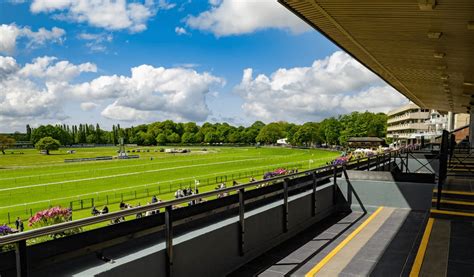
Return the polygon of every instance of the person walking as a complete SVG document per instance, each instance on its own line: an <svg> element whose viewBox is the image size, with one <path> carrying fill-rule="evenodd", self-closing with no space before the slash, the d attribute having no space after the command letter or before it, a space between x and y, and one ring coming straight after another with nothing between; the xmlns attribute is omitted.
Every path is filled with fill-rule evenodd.
<svg viewBox="0 0 474 277"><path fill-rule="evenodd" d="M17 217L16 221L15 222L15 226L17 231L22 232L24 231L24 225L20 217Z"/></svg>

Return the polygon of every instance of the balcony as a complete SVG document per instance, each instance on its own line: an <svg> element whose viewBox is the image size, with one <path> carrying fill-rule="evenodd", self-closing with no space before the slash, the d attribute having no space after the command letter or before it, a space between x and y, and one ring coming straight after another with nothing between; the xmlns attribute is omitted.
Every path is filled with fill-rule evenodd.
<svg viewBox="0 0 474 277"><path fill-rule="evenodd" d="M401 124L392 126L388 126L387 129L388 132L392 131L405 130L428 130L428 128L429 124L425 123L409 123L405 124Z"/></svg>
<svg viewBox="0 0 474 277"><path fill-rule="evenodd" d="M389 124L402 121L413 119L429 119L430 117L430 113L428 112L414 112L412 113L407 113L400 115L392 117L390 117L387 121Z"/></svg>
<svg viewBox="0 0 474 277"><path fill-rule="evenodd" d="M442 133L441 131L437 132L433 132L424 132L404 133L393 133L387 134L388 139L389 138L408 139L415 139L420 138L423 136L424 138L430 140L428 139L434 138L441 135Z"/></svg>

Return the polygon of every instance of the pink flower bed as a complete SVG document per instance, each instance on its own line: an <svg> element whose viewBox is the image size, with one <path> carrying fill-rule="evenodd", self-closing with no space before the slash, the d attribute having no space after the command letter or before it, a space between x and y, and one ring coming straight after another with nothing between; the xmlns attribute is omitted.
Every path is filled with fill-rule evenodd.
<svg viewBox="0 0 474 277"><path fill-rule="evenodd" d="M69 220L71 216L71 212L67 209L63 208L59 207L52 207L52 208L37 212L29 220L29 226L34 226L41 227L59 223L64 222Z"/></svg>

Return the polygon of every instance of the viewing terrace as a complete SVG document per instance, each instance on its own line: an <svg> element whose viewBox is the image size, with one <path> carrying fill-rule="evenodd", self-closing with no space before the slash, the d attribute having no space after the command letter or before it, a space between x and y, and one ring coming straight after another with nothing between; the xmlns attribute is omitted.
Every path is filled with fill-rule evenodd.
<svg viewBox="0 0 474 277"><path fill-rule="evenodd" d="M467 239L472 229L464 229L471 220L472 191L470 181L459 182L461 176L471 176L472 157L460 148L450 148L449 137L446 131L440 149L432 151L412 147L315 169L163 202L50 226L0 238L0 244L14 244L16 251L0 253L0 271L3 276L67 276L123 276L156 274L162 276L243 276L322 275L353 274L378 276L388 272L403 276L415 271L430 275L433 270L442 270L450 275L468 272L473 265L468 255L450 254L447 260L440 253L466 253L469 243L455 244L455 239ZM28 240L94 224L148 211L159 210L157 214L29 246ZM186 207L175 209L177 205L225 193L229 196Z"/></svg>
<svg viewBox="0 0 474 277"><path fill-rule="evenodd" d="M169 201L64 223L0 238L0 245L14 245L14 250L0 254L0 276L285 276L474 276L474 260L471 252L474 247L474 108L474 69L473 64L474 46L474 2L470 0L441 1L431 0L406 1L280 0L283 5L346 51L422 108L471 114L469 136L456 143L455 135L444 131L439 144L412 146L366 158L340 162L324 167L222 189ZM153 215L37 244L27 243L37 237L50 236L74 228L81 228L150 210L160 211ZM207 202L175 209L177 205L202 198L209 198ZM215 195L224 193L228 196L216 199Z"/></svg>

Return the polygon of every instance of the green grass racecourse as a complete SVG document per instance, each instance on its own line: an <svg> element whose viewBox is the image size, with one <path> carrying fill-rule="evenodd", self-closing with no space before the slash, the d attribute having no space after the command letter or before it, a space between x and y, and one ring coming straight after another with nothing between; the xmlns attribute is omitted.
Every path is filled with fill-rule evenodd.
<svg viewBox="0 0 474 277"><path fill-rule="evenodd" d="M141 151L139 159L65 163L63 159L103 156L117 156L115 147L107 148L78 148L75 154L67 154L67 149L52 151L50 156L39 154L37 150L15 150L13 154L8 150L6 155L0 155L0 224L12 222L20 215L25 222L31 214L42 209L57 205L68 207L72 204L74 219L89 216L92 204L99 208L108 203L109 209L113 211L118 209L118 202L123 200L134 205L138 203L146 204L154 194L163 199L171 199L175 190L181 187L194 187L194 180L199 180L200 192L212 190L216 184L225 181L231 186L233 179L246 183L251 175L260 180L264 172L281 167L292 169L297 168L302 170L323 165L338 156L338 152L311 149L263 148L237 147L211 147L204 151L200 148L191 148L191 153L183 154L175 154L155 152L160 147L136 147L135 149L150 149L150 153Z"/></svg>

